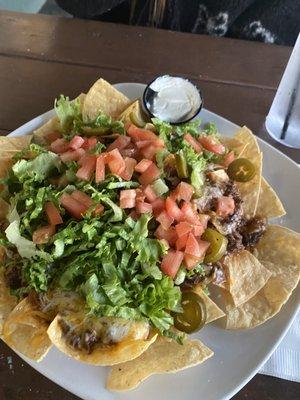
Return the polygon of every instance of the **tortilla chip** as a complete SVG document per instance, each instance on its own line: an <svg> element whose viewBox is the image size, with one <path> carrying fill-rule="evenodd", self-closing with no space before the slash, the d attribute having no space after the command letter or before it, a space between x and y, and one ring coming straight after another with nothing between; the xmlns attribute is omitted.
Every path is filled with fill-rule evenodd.
<svg viewBox="0 0 300 400"><path fill-rule="evenodd" d="M210 299L210 297L205 294L201 286L202 285L198 285L193 288L193 289L203 300L205 304L206 308L207 317L206 320L206 324L207 324L224 316L225 316L224 312Z"/></svg>
<svg viewBox="0 0 300 400"><path fill-rule="evenodd" d="M248 143L246 142L242 142L237 139L234 137L232 137L222 136L220 139L223 144L228 148L234 151L236 158L241 157L241 155L245 150L248 145Z"/></svg>
<svg viewBox="0 0 300 400"><path fill-rule="evenodd" d="M227 286L226 288L230 293L236 307L241 305L253 297L266 283L271 276L271 272L261 264L255 256L246 250L232 254L224 258L223 266L227 279Z"/></svg>
<svg viewBox="0 0 300 400"><path fill-rule="evenodd" d="M4 136L0 136L0 158L5 157L13 157L13 155L29 145L31 141L32 137L32 135L27 135L23 136L13 137Z"/></svg>
<svg viewBox="0 0 300 400"><path fill-rule="evenodd" d="M2 335L3 327L4 323L11 312L15 307L17 304L17 299L16 297L11 295L9 289L6 284L4 276L4 269L0 267L0 336L2 339ZM3 248L1 246L0 250L1 254L3 251ZM2 254L0 256L2 259Z"/></svg>
<svg viewBox="0 0 300 400"><path fill-rule="evenodd" d="M101 78L95 82L88 92L85 98L83 105L83 109L82 113L84 122L88 122L95 119L101 112L113 118L115 118L129 106L130 100L106 81Z"/></svg>
<svg viewBox="0 0 300 400"><path fill-rule="evenodd" d="M262 176L261 186L256 214L261 217L264 217L268 219L273 218L277 218L285 215L286 212L281 201L275 192L265 179Z"/></svg>
<svg viewBox="0 0 300 400"><path fill-rule="evenodd" d="M45 357L51 346L51 342L47 334L47 329L49 325L45 314L38 310L27 297L18 304L8 316L3 326L3 340L16 351L17 351L29 358L36 361L40 361Z"/></svg>
<svg viewBox="0 0 300 400"><path fill-rule="evenodd" d="M106 388L113 391L124 391L136 388L140 383L153 374L172 373L200 364L213 355L213 352L198 340L188 340L182 345L179 344L172 340L160 336L154 344L145 352L139 357L133 360L113 367L108 377Z"/></svg>
<svg viewBox="0 0 300 400"><path fill-rule="evenodd" d="M69 345L64 338L63 332L60 323L62 318L59 314L49 326L48 333L50 339L55 346L62 352L75 359L92 365L101 366L107 366L121 363L135 358L141 355L156 339L157 335L151 335L148 340L144 340L140 339L136 340L129 340L110 345L102 345L96 346L90 354L86 352L78 350Z"/></svg>
<svg viewBox="0 0 300 400"><path fill-rule="evenodd" d="M242 329L256 327L269 319L279 312L282 307L287 301L298 284L300 276L300 234L283 227L271 224L255 249L255 254L261 263L273 274L264 287L253 297L241 306L235 308L230 302L227 306L227 312L226 329Z"/></svg>
<svg viewBox="0 0 300 400"><path fill-rule="evenodd" d="M253 164L255 166L256 172L255 176L248 182L235 182L239 190L241 197L243 200L244 215L248 218L252 218L256 213L258 202L261 184L262 162L262 153L261 153L256 139L252 132L246 127L244 127L236 133L235 138L239 141L243 143L249 143L245 149L242 154L242 157L250 160Z"/></svg>
<svg viewBox="0 0 300 400"><path fill-rule="evenodd" d="M141 101L137 100L132 103L119 115L118 115L117 119L119 120L123 120L124 124L129 123L127 122L131 123L130 114L134 111L138 109L140 109L140 102Z"/></svg>

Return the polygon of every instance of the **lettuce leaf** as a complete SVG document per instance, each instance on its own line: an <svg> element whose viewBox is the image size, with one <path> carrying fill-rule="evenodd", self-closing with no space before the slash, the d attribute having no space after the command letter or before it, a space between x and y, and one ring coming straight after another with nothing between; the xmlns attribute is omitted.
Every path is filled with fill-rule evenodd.
<svg viewBox="0 0 300 400"><path fill-rule="evenodd" d="M64 131L66 131L71 128L75 119L79 118L80 120L81 116L80 103L80 99L78 98L74 100L70 101L69 97L65 97L64 95L61 95L60 98L55 100L55 102L54 107L57 115L60 121L61 126Z"/></svg>

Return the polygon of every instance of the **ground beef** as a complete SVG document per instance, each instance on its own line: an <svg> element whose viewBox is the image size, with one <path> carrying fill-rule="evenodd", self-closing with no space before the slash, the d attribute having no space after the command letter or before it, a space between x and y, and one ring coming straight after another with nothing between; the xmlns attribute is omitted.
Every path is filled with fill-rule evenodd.
<svg viewBox="0 0 300 400"><path fill-rule="evenodd" d="M254 217L243 224L240 229L240 233L242 237L242 242L245 247L250 249L256 245L266 230L267 222L265 218L255 217Z"/></svg>
<svg viewBox="0 0 300 400"><path fill-rule="evenodd" d="M17 266L13 266L8 268L5 270L5 280L7 285L10 289L14 290L18 289L22 287L22 280L20 268L17 267Z"/></svg>
<svg viewBox="0 0 300 400"><path fill-rule="evenodd" d="M96 332L92 330L87 330L82 332L78 332L73 329L64 319L60 319L59 324L66 339L67 343L75 349L80 350L84 350L89 354L92 352L95 345L98 341L98 338Z"/></svg>

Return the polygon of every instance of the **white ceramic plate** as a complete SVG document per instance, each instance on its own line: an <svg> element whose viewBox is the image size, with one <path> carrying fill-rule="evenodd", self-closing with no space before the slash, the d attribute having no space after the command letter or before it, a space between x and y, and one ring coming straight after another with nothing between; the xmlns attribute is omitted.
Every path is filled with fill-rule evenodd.
<svg viewBox="0 0 300 400"><path fill-rule="evenodd" d="M203 364L176 374L157 375L148 379L135 390L121 394L110 393L105 388L105 384L108 368L90 366L76 361L66 356L53 347L42 363L37 363L22 357L29 364L38 371L59 385L85 400L107 400L112 399L129 400L151 400L155 398L176 400L189 399L221 400L229 399L237 392L253 377L275 349L287 331L296 314L300 291L299 286L278 315L261 326L251 330L241 331L225 331L212 323L193 336L200 339L214 351L215 355ZM297 164L262 140L259 140L260 147L264 154L264 175L274 188L285 205L288 215L278 222L292 229L300 231L300 216L299 209L300 187L300 172ZM237 130L238 126L223 118L204 109L199 113L203 122L211 121L216 123L220 132L227 135L231 135ZM53 114L53 110L34 119L11 133L11 136L25 135L38 127L49 119ZM146 85L130 83L123 83L115 86L129 97L133 99L140 97Z"/></svg>

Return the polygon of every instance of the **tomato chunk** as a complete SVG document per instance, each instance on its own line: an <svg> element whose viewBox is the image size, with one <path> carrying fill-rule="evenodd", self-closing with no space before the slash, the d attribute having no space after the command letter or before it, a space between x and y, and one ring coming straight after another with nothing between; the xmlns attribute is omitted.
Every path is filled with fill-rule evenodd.
<svg viewBox="0 0 300 400"><path fill-rule="evenodd" d="M76 175L78 178L83 180L88 181L90 180L95 170L96 164L96 156L92 155L86 155L80 159L79 162L82 166L78 169Z"/></svg>
<svg viewBox="0 0 300 400"><path fill-rule="evenodd" d="M125 190L121 190L120 193L120 206L122 209L129 208L134 208L136 204L136 191L133 189L129 189Z"/></svg>
<svg viewBox="0 0 300 400"><path fill-rule="evenodd" d="M176 251L170 249L167 254L165 254L162 260L160 268L165 274L173 278L175 277L181 264L183 260L184 253L180 251Z"/></svg>
<svg viewBox="0 0 300 400"><path fill-rule="evenodd" d="M96 183L103 182L101 181L105 180L105 159L103 154L101 154L97 157L96 161L96 165L95 180Z"/></svg>
<svg viewBox="0 0 300 400"><path fill-rule="evenodd" d="M71 140L69 144L69 147L74 150L78 149L85 143L85 139L78 135L75 135Z"/></svg>
<svg viewBox="0 0 300 400"><path fill-rule="evenodd" d="M50 147L51 151L55 152L56 153L62 153L66 152L69 148L69 142L62 138L59 138L57 139L51 143Z"/></svg>
<svg viewBox="0 0 300 400"><path fill-rule="evenodd" d="M129 181L132 177L134 171L135 165L136 167L137 161L133 158L127 157L124 159L125 163L125 168L123 171L119 173L119 176L123 179Z"/></svg>
<svg viewBox="0 0 300 400"><path fill-rule="evenodd" d="M172 197L173 197L178 201L184 200L185 201L189 202L193 196L194 190L193 186L185 182L180 182L176 188L174 192Z"/></svg>
<svg viewBox="0 0 300 400"><path fill-rule="evenodd" d="M96 146L97 142L97 138L93 137L88 138L84 139L85 140L82 146L85 150L91 150Z"/></svg>
<svg viewBox="0 0 300 400"><path fill-rule="evenodd" d="M184 140L188 142L197 153L201 154L202 152L202 148L198 141L191 135L189 134L185 134L184 136Z"/></svg>
<svg viewBox="0 0 300 400"><path fill-rule="evenodd" d="M195 237L200 237L204 232L205 228L200 224L198 225L194 225L193 228L192 234L193 233Z"/></svg>
<svg viewBox="0 0 300 400"><path fill-rule="evenodd" d="M152 205L150 203L144 202L137 202L136 207L137 212L139 212L141 214L148 213L152 213Z"/></svg>
<svg viewBox="0 0 300 400"><path fill-rule="evenodd" d="M136 127L135 125L131 124L128 129L127 131L129 136L135 141L153 140L157 139L157 135L154 132L140 128Z"/></svg>
<svg viewBox="0 0 300 400"><path fill-rule="evenodd" d="M39 228L38 228L33 232L32 239L33 243L38 244L43 244L48 243L52 236L55 234L56 230L56 229L54 225L46 225L48 226L43 226Z"/></svg>
<svg viewBox="0 0 300 400"><path fill-rule="evenodd" d="M107 147L107 151L109 152L115 149L121 150L127 147L131 141L131 138L128 136L124 135L120 135L118 138Z"/></svg>
<svg viewBox="0 0 300 400"><path fill-rule="evenodd" d="M193 209L190 203L186 202L185 201L181 208L181 211L183 215L184 220L185 220L193 224L197 223L198 217L196 213Z"/></svg>
<svg viewBox="0 0 300 400"><path fill-rule="evenodd" d="M190 233L186 244L185 253L189 255L197 258L201 261L204 257L205 253L208 248L210 244L208 242L200 240L197 240L194 235Z"/></svg>
<svg viewBox="0 0 300 400"><path fill-rule="evenodd" d="M177 238L177 235L174 227L172 225L169 229L165 230L162 226L163 225L159 225L155 232L154 231L154 236L158 238L158 239L162 239L166 240L169 244L170 246L174 246L176 242Z"/></svg>
<svg viewBox="0 0 300 400"><path fill-rule="evenodd" d="M185 254L184 257L184 263L186 267L186 269L190 270L194 268L199 262L200 260L196 257L190 256L192 255Z"/></svg>
<svg viewBox="0 0 300 400"><path fill-rule="evenodd" d="M206 214L198 214L198 216L200 223L204 229L204 231L207 227L208 222L210 218L210 216Z"/></svg>
<svg viewBox="0 0 300 400"><path fill-rule="evenodd" d="M162 211L156 218L157 221L161 224L163 228L167 230L172 224L174 222L174 218L169 215L166 211Z"/></svg>
<svg viewBox="0 0 300 400"><path fill-rule="evenodd" d="M188 233L178 238L176 242L176 249L179 250L183 250L185 249L189 234Z"/></svg>
<svg viewBox="0 0 300 400"><path fill-rule="evenodd" d="M118 149L115 149L107 153L107 158L108 166L111 172L114 174L118 175L123 172L126 166L123 158Z"/></svg>
<svg viewBox="0 0 300 400"><path fill-rule="evenodd" d="M66 210L69 214L77 219L81 219L82 217L86 212L88 208L86 206L79 202L70 195L66 193L63 193L60 199L61 204Z"/></svg>
<svg viewBox="0 0 300 400"><path fill-rule="evenodd" d="M60 157L61 159L64 163L73 161L77 161L84 156L85 152L85 150L81 148L79 148L75 150L70 150L60 154Z"/></svg>
<svg viewBox="0 0 300 400"><path fill-rule="evenodd" d="M76 190L71 193L71 197L79 202L88 208L90 208L94 204L92 199L85 193L79 190Z"/></svg>
<svg viewBox="0 0 300 400"><path fill-rule="evenodd" d="M185 235L191 233L193 229L193 225L187 222L179 222L175 227L175 229L177 233L178 237L185 236Z"/></svg>
<svg viewBox="0 0 300 400"><path fill-rule="evenodd" d="M45 211L48 221L50 225L58 225L63 223L63 220L61 216L59 211L53 202L49 201L45 203Z"/></svg>
<svg viewBox="0 0 300 400"><path fill-rule="evenodd" d="M229 215L233 214L235 209L235 203L233 198L229 196L221 196L221 197L217 199L217 204L216 211L217 215L223 218L227 217Z"/></svg>
<svg viewBox="0 0 300 400"><path fill-rule="evenodd" d="M152 161L147 159L143 159L136 165L135 170L137 172L142 173L146 171L148 167L152 164Z"/></svg>
<svg viewBox="0 0 300 400"><path fill-rule="evenodd" d="M204 148L209 151L219 155L223 155L225 152L225 146L219 142L218 141L218 140L211 136L201 136L199 139L199 141Z"/></svg>
<svg viewBox="0 0 300 400"><path fill-rule="evenodd" d="M150 184L160 176L160 171L158 167L152 162L148 168L141 174L139 178L139 183L140 181L141 185L146 186L149 184Z"/></svg>
<svg viewBox="0 0 300 400"><path fill-rule="evenodd" d="M160 148L155 146L151 144L151 145L148 146L141 149L141 153L146 159L153 160L154 158L154 157L159 150Z"/></svg>
<svg viewBox="0 0 300 400"><path fill-rule="evenodd" d="M166 205L166 210L170 217L172 217L174 220L179 221L182 219L182 213L180 209L174 200L169 196L170 197L167 197L165 205Z"/></svg>
<svg viewBox="0 0 300 400"><path fill-rule="evenodd" d="M152 202L153 213L156 218L164 209L165 207L165 200L162 198L158 198Z"/></svg>
<svg viewBox="0 0 300 400"><path fill-rule="evenodd" d="M229 165L230 164L234 161L235 157L235 155L233 151L231 151L225 155L223 160L222 164L226 169Z"/></svg>
<svg viewBox="0 0 300 400"><path fill-rule="evenodd" d="M144 190L143 189L145 195L147 199L150 203L154 202L157 198L157 196L153 188L149 185L147 185Z"/></svg>

